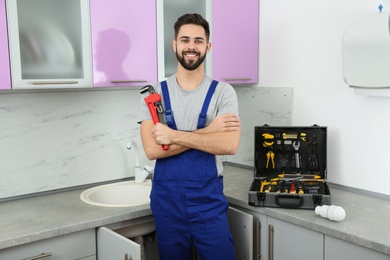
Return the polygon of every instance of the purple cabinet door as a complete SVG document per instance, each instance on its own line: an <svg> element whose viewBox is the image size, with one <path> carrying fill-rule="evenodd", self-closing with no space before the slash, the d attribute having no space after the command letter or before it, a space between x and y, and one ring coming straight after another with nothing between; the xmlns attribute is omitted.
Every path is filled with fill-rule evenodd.
<svg viewBox="0 0 390 260"><path fill-rule="evenodd" d="M233 84L252 84L258 82L259 37L259 0L247 0L243 1L237 0L213 0L212 3L212 60L213 78L220 81L224 81Z"/></svg>
<svg viewBox="0 0 390 260"><path fill-rule="evenodd" d="M0 0L0 58L0 89L11 89L10 69L9 56L8 40L7 29L6 15L5 4L5 0Z"/></svg>
<svg viewBox="0 0 390 260"><path fill-rule="evenodd" d="M90 1L91 19L93 66L93 75L94 87L103 87L140 86L149 84L157 81L157 48L156 37L157 33L156 24L156 5L155 0L146 0L142 1L132 0L95 0Z"/></svg>

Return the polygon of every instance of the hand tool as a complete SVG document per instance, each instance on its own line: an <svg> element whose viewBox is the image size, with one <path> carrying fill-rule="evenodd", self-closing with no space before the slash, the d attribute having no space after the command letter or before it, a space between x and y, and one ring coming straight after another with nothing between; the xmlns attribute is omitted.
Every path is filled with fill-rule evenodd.
<svg viewBox="0 0 390 260"><path fill-rule="evenodd" d="M161 96L157 93L156 93L152 85L147 85L140 90L140 93L143 94L147 92L149 92L148 96L144 98L144 100L147 105L152 118L154 124L156 124L160 122L159 115L161 115L164 113L164 109L161 102ZM166 150L170 147L167 145L161 144L162 150Z"/></svg>
<svg viewBox="0 0 390 260"><path fill-rule="evenodd" d="M263 147L271 147L274 143L274 135L268 133L264 133L263 135L262 133L263 139L264 137Z"/></svg>
<svg viewBox="0 0 390 260"><path fill-rule="evenodd" d="M277 179L271 179L269 182L266 178L265 180L261 181L261 186L259 191L262 192L263 192L265 186L268 185L276 185L277 183Z"/></svg>
<svg viewBox="0 0 390 260"><path fill-rule="evenodd" d="M294 180L293 180L290 188L289 193L294 194L296 193L296 190Z"/></svg>
<svg viewBox="0 0 390 260"><path fill-rule="evenodd" d="M298 151L300 146L300 142L301 141L297 140L293 142L293 147L295 151L295 160L296 168L299 169L300 167L300 157Z"/></svg>
<svg viewBox="0 0 390 260"><path fill-rule="evenodd" d="M274 152L270 151L268 152L267 153L266 155L267 159L266 166L267 170L269 166L269 161L271 160L273 170L275 167L274 160L274 156L275 156Z"/></svg>
<svg viewBox="0 0 390 260"><path fill-rule="evenodd" d="M283 133L282 136L283 139L296 139L298 138L298 134L296 133Z"/></svg>
<svg viewBox="0 0 390 260"><path fill-rule="evenodd" d="M302 178L309 179L321 179L321 176L319 175L305 175L289 174L278 174L278 177L281 178L291 178L298 177L298 176Z"/></svg>

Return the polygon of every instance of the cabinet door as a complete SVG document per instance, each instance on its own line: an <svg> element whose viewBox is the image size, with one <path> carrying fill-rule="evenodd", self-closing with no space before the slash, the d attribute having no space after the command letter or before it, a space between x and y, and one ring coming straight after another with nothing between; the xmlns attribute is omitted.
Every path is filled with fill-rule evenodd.
<svg viewBox="0 0 390 260"><path fill-rule="evenodd" d="M38 259L65 260L86 259L91 260L96 258L96 249L95 230L91 228L90 230L82 231L35 242L23 245L0 250L0 260Z"/></svg>
<svg viewBox="0 0 390 260"><path fill-rule="evenodd" d="M229 224L233 239L236 253L236 259L251 260L253 259L253 216L249 214L234 208L230 207L229 206L228 213Z"/></svg>
<svg viewBox="0 0 390 260"><path fill-rule="evenodd" d="M324 248L323 243L324 239L324 235L283 221L268 217L269 237L269 247L268 258L278 260L290 259L311 260L323 260L323 252ZM335 259L343 259L341 258L332 258Z"/></svg>
<svg viewBox="0 0 390 260"><path fill-rule="evenodd" d="M344 259L345 260L364 260L368 259L373 260L386 260L390 259L390 257L387 255L353 244L347 242L342 240L327 236L325 236L325 243L324 260Z"/></svg>
<svg viewBox="0 0 390 260"><path fill-rule="evenodd" d="M92 87L91 53L90 42L89 0L32 0L28 1L18 0L7 0L7 11L10 53L11 59L12 85L14 89L36 89L59 88L69 88Z"/></svg>
<svg viewBox="0 0 390 260"><path fill-rule="evenodd" d="M10 73L9 54L8 45L7 24L6 19L5 0L0 0L0 58L1 56L0 63L0 89L11 89Z"/></svg>
<svg viewBox="0 0 390 260"><path fill-rule="evenodd" d="M140 245L105 227L100 227L97 231L97 248L98 260L128 259L137 260L141 260L141 247Z"/></svg>
<svg viewBox="0 0 390 260"><path fill-rule="evenodd" d="M94 0L90 1L93 62L93 77L94 87L115 86L139 86L153 83L157 81L157 75L156 10L156 0L146 0L142 1L132 0Z"/></svg>
<svg viewBox="0 0 390 260"><path fill-rule="evenodd" d="M259 0L250 0L246 1L232 0L212 0L212 29L211 33L212 37L212 64L213 78L220 81L224 81L233 84L250 84L258 82L259 37Z"/></svg>
<svg viewBox="0 0 390 260"><path fill-rule="evenodd" d="M210 13L211 5L211 0L184 1L182 0L157 0L157 31L158 35L157 39L158 43L158 61L159 59L158 68L158 75L159 81L161 81L176 73L177 67L177 59L173 51L172 42L174 38L174 24L179 17L186 13L197 13L201 15L209 21L211 20ZM207 55L205 62L206 71L209 72L208 70L210 61L209 55Z"/></svg>

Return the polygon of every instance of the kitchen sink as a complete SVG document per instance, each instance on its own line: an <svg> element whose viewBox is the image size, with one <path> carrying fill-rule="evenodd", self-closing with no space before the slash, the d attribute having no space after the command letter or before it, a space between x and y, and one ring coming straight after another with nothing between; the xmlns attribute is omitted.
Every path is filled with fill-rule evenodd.
<svg viewBox="0 0 390 260"><path fill-rule="evenodd" d="M151 180L147 180L142 183L135 183L135 181L128 181L109 184L102 185L90 188L86 190L81 193L80 198L82 201L91 205L106 207L129 207L142 205L151 203L149 197L151 189Z"/></svg>

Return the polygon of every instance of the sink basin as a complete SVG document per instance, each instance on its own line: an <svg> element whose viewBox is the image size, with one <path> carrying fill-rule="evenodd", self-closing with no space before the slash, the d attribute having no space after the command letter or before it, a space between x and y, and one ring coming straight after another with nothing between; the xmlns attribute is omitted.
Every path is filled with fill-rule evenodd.
<svg viewBox="0 0 390 260"><path fill-rule="evenodd" d="M97 186L86 190L81 193L80 198L83 202L93 205L97 206L110 207L128 207L142 205L151 203L149 197L151 189L151 180L147 180L142 183L136 183L133 181L128 181L116 183Z"/></svg>

